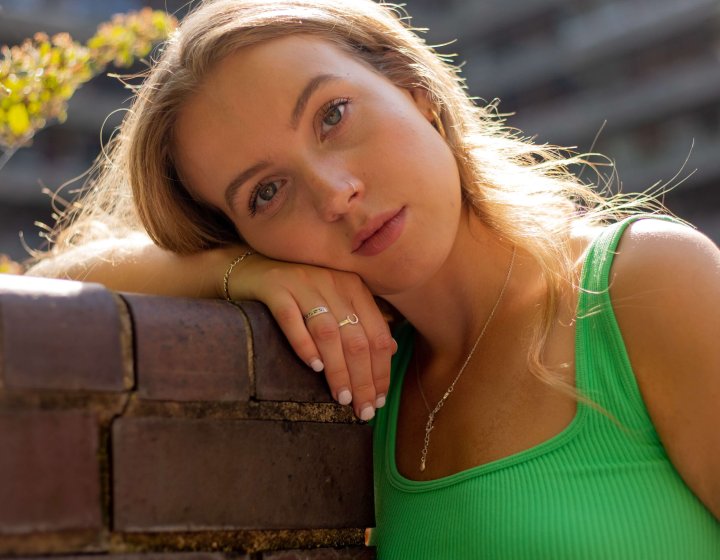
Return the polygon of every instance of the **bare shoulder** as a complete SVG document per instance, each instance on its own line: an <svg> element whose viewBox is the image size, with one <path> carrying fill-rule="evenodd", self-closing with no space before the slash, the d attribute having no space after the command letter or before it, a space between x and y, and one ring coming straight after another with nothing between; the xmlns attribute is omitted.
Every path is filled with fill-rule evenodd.
<svg viewBox="0 0 720 560"><path fill-rule="evenodd" d="M717 311L720 304L720 251L713 241L700 232L686 225L657 219L641 219L629 225L618 246L610 277L610 292L616 314L626 340L633 348L637 360L657 361L661 355L665 360L671 355L681 362L687 359L686 351L692 346L708 343L708 349L714 349L720 360L720 346L712 342L720 330L720 315Z"/></svg>
<svg viewBox="0 0 720 560"><path fill-rule="evenodd" d="M652 282L672 282L673 278L658 278L655 273L664 269L675 269L681 274L674 278L680 282L684 272L711 275L717 280L720 273L720 252L714 242L697 230L681 223L649 218L636 221L629 225L621 240L618 250L618 255L614 263L614 272L618 274L630 272L632 276L623 280L648 280Z"/></svg>
<svg viewBox="0 0 720 560"><path fill-rule="evenodd" d="M631 223L619 243L610 276L610 292L614 308L624 336L638 363L664 361L671 357L680 362L688 360L687 351L707 343L706 349L716 353L715 357L720 359L720 346L713 343L720 329L720 315L717 311L720 304L720 251L713 241L703 234L689 226L657 219L644 219Z"/></svg>
<svg viewBox="0 0 720 560"><path fill-rule="evenodd" d="M610 277L610 294L618 321L642 395L654 424L673 463L687 484L715 515L720 518L720 439L715 431L720 421L720 347L718 340L720 324L720 251L712 240L691 227L658 219L641 219L629 225L619 244Z"/></svg>

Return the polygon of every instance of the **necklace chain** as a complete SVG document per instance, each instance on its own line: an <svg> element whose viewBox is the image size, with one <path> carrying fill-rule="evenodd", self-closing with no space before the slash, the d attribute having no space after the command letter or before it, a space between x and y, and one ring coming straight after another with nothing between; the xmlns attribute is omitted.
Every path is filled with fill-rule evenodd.
<svg viewBox="0 0 720 560"><path fill-rule="evenodd" d="M428 412L428 419L426 423L425 430L424 443L421 456L420 467L421 472L425 470L431 432L434 428L434 421L437 414L454 390L456 384L466 368L495 313L502 299L512 273L516 252L516 248L514 247L504 283L497 299L472 347L454 379L433 409L431 409L425 396L421 383L419 367L417 358L415 362L416 378L420 394Z"/></svg>

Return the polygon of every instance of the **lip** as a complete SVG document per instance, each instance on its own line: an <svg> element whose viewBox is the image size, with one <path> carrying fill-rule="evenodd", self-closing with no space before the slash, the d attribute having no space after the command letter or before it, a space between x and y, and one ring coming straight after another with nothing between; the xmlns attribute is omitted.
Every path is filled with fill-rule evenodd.
<svg viewBox="0 0 720 560"><path fill-rule="evenodd" d="M359 230L353 238L352 247L352 253L364 256L372 256L382 252L393 244L401 234L404 227L406 212L406 208L404 205L402 208L383 213L369 220L365 226Z"/></svg>

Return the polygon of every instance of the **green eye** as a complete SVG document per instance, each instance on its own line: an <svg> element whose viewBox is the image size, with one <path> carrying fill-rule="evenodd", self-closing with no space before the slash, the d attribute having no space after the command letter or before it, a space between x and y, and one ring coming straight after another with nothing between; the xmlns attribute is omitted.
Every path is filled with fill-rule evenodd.
<svg viewBox="0 0 720 560"><path fill-rule="evenodd" d="M249 206L250 215L253 216L259 211L263 211L267 207L273 204L278 193L283 186L283 181L279 180L257 185L250 198L248 206Z"/></svg>
<svg viewBox="0 0 720 560"><path fill-rule="evenodd" d="M323 123L329 126L333 126L338 124L341 120L343 115L344 105L336 105L329 110L326 114L323 120Z"/></svg>

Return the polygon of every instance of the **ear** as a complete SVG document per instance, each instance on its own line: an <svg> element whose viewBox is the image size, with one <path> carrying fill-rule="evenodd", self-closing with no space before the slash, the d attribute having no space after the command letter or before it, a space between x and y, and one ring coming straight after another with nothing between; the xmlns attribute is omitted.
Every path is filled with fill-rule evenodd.
<svg viewBox="0 0 720 560"><path fill-rule="evenodd" d="M419 110L431 124L434 123L433 105L431 101L430 94L427 90L423 88L416 87L408 90Z"/></svg>

